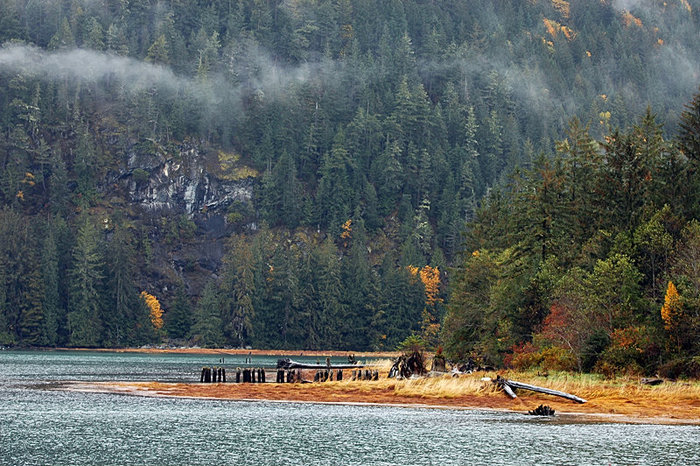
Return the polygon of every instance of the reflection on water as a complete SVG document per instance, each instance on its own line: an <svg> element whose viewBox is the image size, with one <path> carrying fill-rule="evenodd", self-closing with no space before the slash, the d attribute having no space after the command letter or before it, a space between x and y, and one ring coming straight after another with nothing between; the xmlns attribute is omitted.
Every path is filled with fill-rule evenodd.
<svg viewBox="0 0 700 466"><path fill-rule="evenodd" d="M518 414L430 409L355 406L149 398L116 395L77 393L27 388L25 384L39 380L190 380L203 364L215 364L211 356L49 352L28 353L0 351L0 464L207 464L400 464L404 465L455 464L700 464L700 427L608 424L564 424Z"/></svg>

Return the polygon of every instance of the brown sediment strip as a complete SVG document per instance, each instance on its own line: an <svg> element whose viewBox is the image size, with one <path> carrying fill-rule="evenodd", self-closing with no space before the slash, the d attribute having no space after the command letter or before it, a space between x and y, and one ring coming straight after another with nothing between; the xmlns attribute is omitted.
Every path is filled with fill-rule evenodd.
<svg viewBox="0 0 700 466"><path fill-rule="evenodd" d="M598 390L598 396L588 396L589 402L585 404L576 404L566 401L560 401L550 396L535 393L527 394L522 391L517 399L511 400L501 393L488 387L479 393L469 394L443 395L427 392L423 394L402 394L404 381L383 380L376 382L335 382L308 384L217 384L138 382L73 382L64 384L60 389L92 392L115 393L144 396L198 398L245 401L295 402L426 407L449 409L474 409L524 412L541 404L546 404L557 410L557 422L602 422L700 425L700 400L686 400L682 403L668 399L655 399L651 397L632 399Z"/></svg>
<svg viewBox="0 0 700 466"><path fill-rule="evenodd" d="M291 350L236 349L189 348L187 346L182 348L56 348L56 350L65 351L88 351L99 352L132 353L173 354L184 354L243 355L292 357L300 355L314 357L346 357L353 354L356 358L394 358L399 356L400 352L365 352L343 351Z"/></svg>

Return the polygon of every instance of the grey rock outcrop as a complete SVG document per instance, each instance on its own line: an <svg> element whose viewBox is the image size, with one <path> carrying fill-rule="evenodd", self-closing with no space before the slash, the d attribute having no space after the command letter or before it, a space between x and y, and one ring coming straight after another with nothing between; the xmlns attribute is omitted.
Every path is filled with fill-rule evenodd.
<svg viewBox="0 0 700 466"><path fill-rule="evenodd" d="M215 155L208 154L197 147L185 146L176 153L150 153L142 154L135 151L130 154L128 159L127 172L121 177L126 183L129 201L139 205L148 211L166 210L186 213L191 216L196 213L211 210L221 211L234 202L248 203L252 199L253 178L245 178L233 180L218 176L217 172L218 164Z"/></svg>

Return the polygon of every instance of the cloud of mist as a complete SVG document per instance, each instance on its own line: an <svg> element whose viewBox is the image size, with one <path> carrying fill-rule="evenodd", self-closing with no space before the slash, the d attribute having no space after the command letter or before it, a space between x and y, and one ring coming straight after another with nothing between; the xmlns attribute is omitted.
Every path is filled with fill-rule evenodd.
<svg viewBox="0 0 700 466"><path fill-rule="evenodd" d="M0 69L10 70L37 76L43 79L68 79L88 83L108 79L117 79L126 83L133 89L140 90L158 86L174 89L182 88L187 81L178 77L168 68L139 61L131 58L84 49L74 49L62 51L48 52L39 48L25 45L11 44L0 49Z"/></svg>
<svg viewBox="0 0 700 466"><path fill-rule="evenodd" d="M648 2L644 0L614 0L612 3L613 8L621 11L624 10L629 11L637 8Z"/></svg>
<svg viewBox="0 0 700 466"><path fill-rule="evenodd" d="M154 89L172 91L196 100L202 105L215 106L222 104L240 106L244 92L254 92L266 99L284 98L286 88L312 81L323 81L327 86L338 82L337 77L341 67L338 63L328 60L306 63L292 67L278 64L263 51L254 46L248 47L229 64L228 78L222 73L213 73L205 80L178 75L168 67L149 63L132 58L88 49L76 49L49 51L33 46L18 44L5 44L0 50L0 70L19 72L46 80L66 80L76 83L94 84L117 83L126 90L135 92ZM236 76L235 82L230 78Z"/></svg>

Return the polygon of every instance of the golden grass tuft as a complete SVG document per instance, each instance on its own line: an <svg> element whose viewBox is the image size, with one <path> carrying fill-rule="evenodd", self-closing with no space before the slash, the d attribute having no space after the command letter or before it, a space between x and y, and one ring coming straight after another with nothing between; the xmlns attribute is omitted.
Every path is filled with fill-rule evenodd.
<svg viewBox="0 0 700 466"><path fill-rule="evenodd" d="M397 381L394 391L395 395L404 396L426 398L441 398L448 399L466 396L485 395L496 391L495 385L490 382L485 382L476 377L453 377L450 375L446 375L439 377L430 377Z"/></svg>

